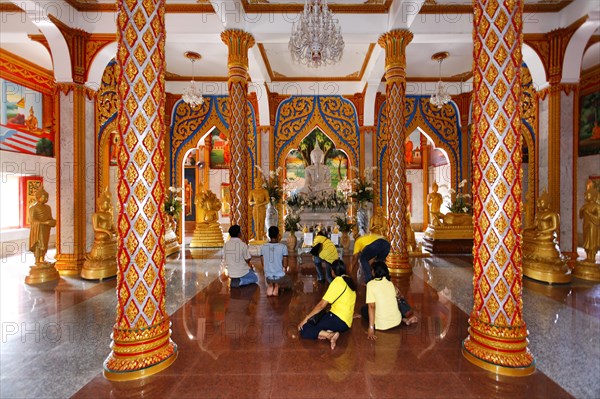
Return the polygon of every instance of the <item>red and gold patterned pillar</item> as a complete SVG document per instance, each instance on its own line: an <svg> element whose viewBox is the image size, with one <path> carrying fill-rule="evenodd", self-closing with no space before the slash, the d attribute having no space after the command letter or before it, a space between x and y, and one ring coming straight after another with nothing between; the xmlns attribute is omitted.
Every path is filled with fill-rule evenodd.
<svg viewBox="0 0 600 399"><path fill-rule="evenodd" d="M534 359L528 349L528 333L522 312L521 201L521 121L520 100L521 82L520 71L522 60L522 24L523 2L500 2L496 0L484 2L474 1L474 44L473 145L474 243L473 252L474 274L474 306L469 319L469 336L463 341L463 354L468 360L482 368L503 375L529 375L535 370Z"/></svg>
<svg viewBox="0 0 600 399"><path fill-rule="evenodd" d="M165 96L164 76L165 70L165 0L118 0L117 34L118 38L117 62L119 66L118 87L118 97L120 102L119 123L119 132L122 144L118 156L119 173L118 192L119 202L118 231L119 241L117 287L117 316L112 335L112 351L104 363L104 376L111 380L131 380L148 376L167 368L177 358L177 347L171 340L170 323L165 304L165 287L164 216L163 204L165 196L164 114Z"/></svg>
<svg viewBox="0 0 600 399"><path fill-rule="evenodd" d="M378 42L386 51L385 67L387 110L388 121L387 125L388 147L386 153L387 183L388 236L391 246L391 250L387 260L390 271L398 273L413 273L408 260L408 253L406 243L405 215L407 210L408 201L405 189L406 184L405 161L404 156L394 156L394 154L404 154L404 143L406 138L404 109L406 85L406 47L413 38L413 34L406 30L394 30L384 34L379 38Z"/></svg>
<svg viewBox="0 0 600 399"><path fill-rule="evenodd" d="M247 240L249 238L248 187L248 132L247 111L248 75L248 51L255 43L253 36L241 30L229 29L221 33L221 39L228 47L228 87L230 116L229 117L229 136L232 162L230 163L231 207L230 219L232 224L240 225L242 233Z"/></svg>

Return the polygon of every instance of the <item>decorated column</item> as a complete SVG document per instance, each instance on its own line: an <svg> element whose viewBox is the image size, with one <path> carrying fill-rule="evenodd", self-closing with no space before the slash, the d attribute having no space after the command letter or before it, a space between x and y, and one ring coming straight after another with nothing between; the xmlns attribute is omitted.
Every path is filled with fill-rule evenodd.
<svg viewBox="0 0 600 399"><path fill-rule="evenodd" d="M247 240L249 238L248 189L248 130L247 111L248 75L248 51L255 43L253 36L241 30L233 29L227 29L221 35L221 39L228 47L228 89L229 99L228 103L229 109L229 136L232 162L230 162L231 204L230 220L232 225L236 224L240 225L242 233Z"/></svg>
<svg viewBox="0 0 600 399"><path fill-rule="evenodd" d="M474 26L473 137L472 141L473 173L474 243L473 252L474 274L474 305L469 320L469 336L463 341L463 354L468 360L482 368L503 375L529 375L535 370L533 357L528 349L527 330L523 317L522 285L521 224L521 115L520 104L521 80L520 71L522 60L522 24L523 2L500 2L492 0L483 5L479 0L474 2Z"/></svg>
<svg viewBox="0 0 600 399"><path fill-rule="evenodd" d="M164 113L165 95L164 79L165 67L165 0L118 0L117 34L118 40L117 60L119 67L118 86L119 110L119 133L122 143L118 157L119 176L118 191L119 204L118 229L119 244L117 284L117 316L112 337L112 351L104 363L104 376L112 380L130 380L145 377L160 371L169 366L177 357L177 347L171 340L170 324L165 304L164 247L165 217L163 206L165 195Z"/></svg>
<svg viewBox="0 0 600 399"><path fill-rule="evenodd" d="M406 47L413 38L413 34L406 30L395 30L386 33L380 37L378 42L386 51L385 66L386 90L386 101L388 121L387 125L388 147L386 153L387 185L388 235L391 246L391 250L387 260L390 271L398 273L411 273L406 242L405 218L407 207L405 161L404 156L395 156L399 154L404 154L404 143L406 138L404 109L406 84Z"/></svg>

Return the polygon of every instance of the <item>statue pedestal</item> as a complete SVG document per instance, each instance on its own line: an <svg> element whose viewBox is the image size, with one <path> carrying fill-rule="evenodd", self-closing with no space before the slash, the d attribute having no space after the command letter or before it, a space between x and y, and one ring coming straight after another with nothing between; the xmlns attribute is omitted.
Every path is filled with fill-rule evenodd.
<svg viewBox="0 0 600 399"><path fill-rule="evenodd" d="M533 241L524 239L522 247L523 259L523 275L533 279L551 284L556 283L562 284L571 282L571 272L567 264L568 258L562 255L555 241Z"/></svg>
<svg viewBox="0 0 600 399"><path fill-rule="evenodd" d="M577 261L573 272L573 276L580 279L598 282L600 282L600 264L595 263L591 262L581 261Z"/></svg>
<svg viewBox="0 0 600 399"><path fill-rule="evenodd" d="M332 210L324 208L320 209L316 208L314 212L305 212L300 213L300 224L305 225L309 227L320 224L324 227L330 226L332 227L336 224L332 217L337 216L344 217L346 213L339 212L335 212Z"/></svg>
<svg viewBox="0 0 600 399"><path fill-rule="evenodd" d="M190 246L192 248L205 248L222 247L224 244L223 235L220 224L216 223L197 223L195 228L194 233Z"/></svg>
<svg viewBox="0 0 600 399"><path fill-rule="evenodd" d="M168 256L181 250L181 247L178 242L177 237L175 233L171 227L170 227L166 230L165 235L165 255Z"/></svg>
<svg viewBox="0 0 600 399"><path fill-rule="evenodd" d="M100 280L111 277L116 276L117 272L117 243L116 239L112 239L109 241L101 242L94 242L92 249L87 255L81 271L80 276L85 279Z"/></svg>
<svg viewBox="0 0 600 399"><path fill-rule="evenodd" d="M25 281L26 284L31 285L40 284L60 279L60 276L53 263L43 262L30 267L30 271L28 276L26 276Z"/></svg>
<svg viewBox="0 0 600 399"><path fill-rule="evenodd" d="M423 246L426 251L435 254L471 254L473 247L473 225L461 225L455 226L451 225L441 226L434 226L430 224L427 228L423 240Z"/></svg>

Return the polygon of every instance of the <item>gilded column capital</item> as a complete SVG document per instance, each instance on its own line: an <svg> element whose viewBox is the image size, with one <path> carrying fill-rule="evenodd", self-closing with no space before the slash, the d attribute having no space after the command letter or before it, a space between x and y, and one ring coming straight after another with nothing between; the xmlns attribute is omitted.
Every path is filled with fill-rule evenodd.
<svg viewBox="0 0 600 399"><path fill-rule="evenodd" d="M229 50L228 57L228 66L230 69L230 77L231 75L231 69L237 67L247 69L248 67L248 51L255 43L255 39L250 33L237 29L227 29L221 33L221 40L227 45Z"/></svg>
<svg viewBox="0 0 600 399"><path fill-rule="evenodd" d="M385 63L385 76L388 81L401 78L405 79L406 57L406 46L413 40L413 33L407 30L399 29L401 30L392 30L382 35L378 40L378 44L385 49L386 54Z"/></svg>

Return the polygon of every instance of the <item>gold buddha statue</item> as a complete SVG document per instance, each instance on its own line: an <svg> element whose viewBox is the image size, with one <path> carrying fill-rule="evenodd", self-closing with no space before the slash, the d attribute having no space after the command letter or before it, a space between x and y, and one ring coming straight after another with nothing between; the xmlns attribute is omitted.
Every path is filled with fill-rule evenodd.
<svg viewBox="0 0 600 399"><path fill-rule="evenodd" d="M405 215L406 232L407 246L407 251L410 253L415 252L417 248L415 233L411 225L411 215L410 211L407 211Z"/></svg>
<svg viewBox="0 0 600 399"><path fill-rule="evenodd" d="M254 225L254 242L264 242L266 236L265 231L265 226L266 210L267 206L270 201L269 191L263 186L264 179L260 171L257 176L254 189L249 192L249 204L251 205Z"/></svg>
<svg viewBox="0 0 600 399"><path fill-rule="evenodd" d="M85 279L103 279L117 275L117 247L116 230L113 218L113 212L111 196L107 187L97 200L97 210L92 217L92 221L94 232L94 242L91 250L87 255L81 273L81 277Z"/></svg>
<svg viewBox="0 0 600 399"><path fill-rule="evenodd" d="M54 266L54 263L47 262L45 258L48 248L51 228L56 226L56 221L52 216L52 211L48 203L49 195L42 185L35 193L36 202L28 209L30 223L29 250L33 252L35 256L35 266L30 267L30 272L24 281L28 284L36 284L59 279L59 275Z"/></svg>
<svg viewBox="0 0 600 399"><path fill-rule="evenodd" d="M438 191L438 184L434 181L432 185L432 192L429 193L427 197L427 203L429 207L430 223L434 226L440 226L443 222L443 216L444 216L441 212L441 207L443 203L443 199L442 195Z"/></svg>
<svg viewBox="0 0 600 399"><path fill-rule="evenodd" d="M441 212L441 207L443 203L443 197L438 191L438 184L434 181L432 185L432 192L427 195L427 202L429 209L430 220L425 233L425 240L432 242L437 240L473 240L473 228L472 215L469 213L460 213L450 212L445 214ZM458 253L470 252L469 243L465 241L464 246L461 246Z"/></svg>
<svg viewBox="0 0 600 399"><path fill-rule="evenodd" d="M372 233L381 235L386 237L388 225L387 220L382 207L378 207L375 211L373 216L370 221L369 226L369 231Z"/></svg>
<svg viewBox="0 0 600 399"><path fill-rule="evenodd" d="M199 184L197 189L195 202L196 208L196 225L190 247L197 248L222 247L224 243L222 230L218 220L218 213L221 208L221 200L210 189L205 189L203 185Z"/></svg>
<svg viewBox="0 0 600 399"><path fill-rule="evenodd" d="M594 281L600 281L600 264L596 263L596 256L600 248L600 195L590 182L584 195L585 202L579 212L579 217L583 219L583 241L582 245L585 251L586 255L585 259L577 261L574 270L574 276L582 279Z"/></svg>
<svg viewBox="0 0 600 399"><path fill-rule="evenodd" d="M558 243L557 236L560 226L560 219L559 214L550 209L550 199L548 193L544 192L538 199L536 213L533 226L529 228L524 229L522 234L523 240L522 248L523 256L523 274L534 279L550 283L566 283L571 281L571 274L567 264L567 258L562 255Z"/></svg>

